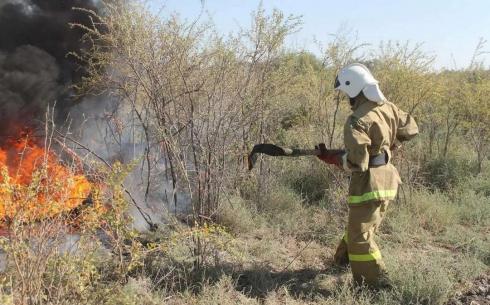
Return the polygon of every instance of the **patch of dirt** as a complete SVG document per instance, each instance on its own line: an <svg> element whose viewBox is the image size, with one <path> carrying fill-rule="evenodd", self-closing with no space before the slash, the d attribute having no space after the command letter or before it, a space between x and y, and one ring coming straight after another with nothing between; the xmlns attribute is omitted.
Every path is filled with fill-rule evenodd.
<svg viewBox="0 0 490 305"><path fill-rule="evenodd" d="M488 273L479 277L472 282L469 287L457 293L446 305L483 305L490 305L490 271Z"/></svg>

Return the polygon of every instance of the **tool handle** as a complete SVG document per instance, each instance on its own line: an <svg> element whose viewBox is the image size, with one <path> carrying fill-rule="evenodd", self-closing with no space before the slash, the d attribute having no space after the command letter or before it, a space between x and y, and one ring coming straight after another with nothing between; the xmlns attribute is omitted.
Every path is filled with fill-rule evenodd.
<svg viewBox="0 0 490 305"><path fill-rule="evenodd" d="M339 153L344 152L341 150L328 150L323 147L312 149L288 148L281 147L273 144L264 143L260 144L256 144L248 156L248 166L251 171L257 159L257 154L265 154L271 156L284 156L288 157L311 156L319 156L324 154L329 153L329 154L338 152Z"/></svg>
<svg viewBox="0 0 490 305"><path fill-rule="evenodd" d="M308 156L312 155L316 156L321 155L321 150L319 149L306 149L288 148L284 148L285 156L297 157L300 156Z"/></svg>
<svg viewBox="0 0 490 305"><path fill-rule="evenodd" d="M320 149L298 149L294 148L292 149L288 148L284 148L285 156L297 157L300 156L311 156L309 155L319 156L324 154L327 152L331 154L335 153L342 154L346 151L343 150L336 149L334 150L329 149L325 151L324 151Z"/></svg>

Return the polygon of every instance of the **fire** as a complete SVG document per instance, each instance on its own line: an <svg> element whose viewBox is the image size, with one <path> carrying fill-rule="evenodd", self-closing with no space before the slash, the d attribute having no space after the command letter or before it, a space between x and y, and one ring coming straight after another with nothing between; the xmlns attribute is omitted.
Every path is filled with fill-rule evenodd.
<svg viewBox="0 0 490 305"><path fill-rule="evenodd" d="M52 152L36 144L27 136L17 140L10 141L0 149L0 221L21 217L23 221L31 221L55 216L72 210L81 205L90 193L92 187L89 181L83 175L75 173L73 169L63 166L58 157Z"/></svg>

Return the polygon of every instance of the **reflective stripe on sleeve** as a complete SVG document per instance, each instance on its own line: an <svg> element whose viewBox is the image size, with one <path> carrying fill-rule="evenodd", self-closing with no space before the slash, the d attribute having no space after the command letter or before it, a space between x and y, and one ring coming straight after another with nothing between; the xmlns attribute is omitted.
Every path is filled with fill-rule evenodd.
<svg viewBox="0 0 490 305"><path fill-rule="evenodd" d="M358 262L362 262L378 260L382 258L380 251L379 250L374 252L366 254L348 254L349 260L349 261Z"/></svg>
<svg viewBox="0 0 490 305"><path fill-rule="evenodd" d="M378 199L390 199L388 200L394 199L397 193L397 190L378 190L380 191L375 191L362 194L364 195L356 196L349 196L348 201L351 204L355 204L371 200Z"/></svg>

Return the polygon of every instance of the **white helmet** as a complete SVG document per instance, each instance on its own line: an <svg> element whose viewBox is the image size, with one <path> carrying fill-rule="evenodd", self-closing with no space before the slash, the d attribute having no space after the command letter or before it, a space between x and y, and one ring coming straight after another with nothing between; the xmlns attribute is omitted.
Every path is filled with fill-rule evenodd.
<svg viewBox="0 0 490 305"><path fill-rule="evenodd" d="M351 98L355 97L362 91L367 99L380 104L384 103L386 100L378 85L378 81L373 76L367 67L359 63L353 63L341 69L336 78L334 88L343 92Z"/></svg>

